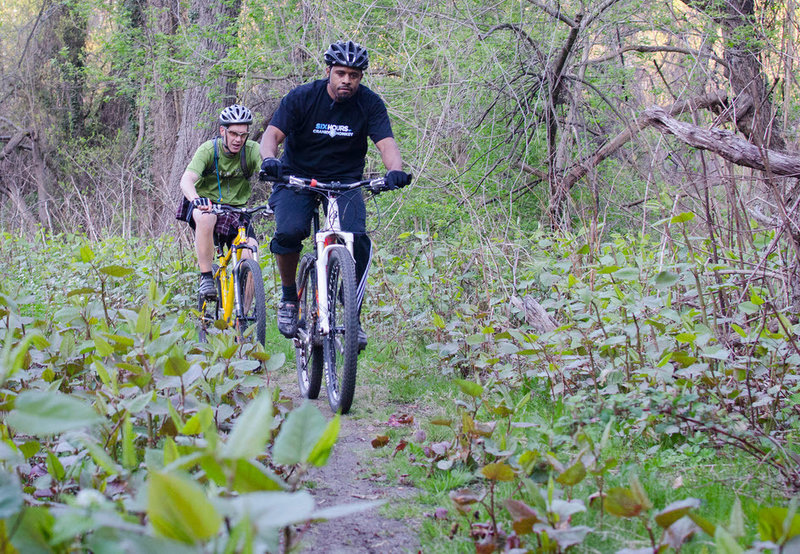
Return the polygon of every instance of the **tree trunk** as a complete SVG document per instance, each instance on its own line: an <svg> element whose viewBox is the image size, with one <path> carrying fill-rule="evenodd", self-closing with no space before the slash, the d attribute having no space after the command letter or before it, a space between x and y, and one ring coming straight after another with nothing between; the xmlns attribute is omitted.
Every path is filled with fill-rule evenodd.
<svg viewBox="0 0 800 554"><path fill-rule="evenodd" d="M209 3L202 0L192 0L191 12L198 14L196 23L200 28L216 30L199 41L195 63L198 70L198 80L202 83L183 92L179 116L178 134L167 185L174 191L171 196L177 202L181 195L178 185L180 178L197 147L204 141L214 136L218 130L217 117L223 107L235 101L235 81L231 82L218 65L226 56L227 48L223 39L224 35L230 32L230 26L235 22L241 7L241 2ZM209 75L216 71L219 75L209 82ZM215 96L219 100L212 100Z"/></svg>
<svg viewBox="0 0 800 554"><path fill-rule="evenodd" d="M149 105L149 124L153 145L153 151L151 163L151 174L153 194L147 195L148 213L155 214L165 212L175 209L172 201L175 183L170 181L171 170L175 154L175 148L179 125L178 110L179 95L166 85L166 76L153 74L154 90L153 97ZM166 0L150 0L148 4L154 16L152 33L173 36L178 28L178 14L172 10L173 3Z"/></svg>
<svg viewBox="0 0 800 554"><path fill-rule="evenodd" d="M724 58L728 66L726 72L735 97L732 116L737 129L756 145L777 150L785 150L786 146L785 141L779 129L774 125L775 117L773 106L761 70L759 43L755 23L755 0L726 0L722 2L709 2L705 0L682 0L685 4L704 13L713 19L721 26L724 38L725 47Z"/></svg>

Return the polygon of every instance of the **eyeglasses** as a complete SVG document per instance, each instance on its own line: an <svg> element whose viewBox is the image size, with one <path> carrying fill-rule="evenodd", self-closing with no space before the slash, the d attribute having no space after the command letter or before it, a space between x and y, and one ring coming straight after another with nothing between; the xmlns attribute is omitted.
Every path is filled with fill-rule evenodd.
<svg viewBox="0 0 800 554"><path fill-rule="evenodd" d="M225 128L225 132L235 139L246 139L249 134L249 130L248 132L240 133L226 129Z"/></svg>

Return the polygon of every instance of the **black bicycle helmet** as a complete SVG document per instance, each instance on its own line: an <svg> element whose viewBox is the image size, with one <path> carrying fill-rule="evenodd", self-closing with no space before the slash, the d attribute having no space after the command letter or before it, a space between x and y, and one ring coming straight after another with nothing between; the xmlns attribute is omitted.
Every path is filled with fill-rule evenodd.
<svg viewBox="0 0 800 554"><path fill-rule="evenodd" d="M223 109L219 118L220 125L227 127L227 126L237 124L243 124L248 125L252 124L253 118L251 111L246 107L236 104L234 104Z"/></svg>
<svg viewBox="0 0 800 554"><path fill-rule="evenodd" d="M349 40L347 41L338 41L330 45L324 55L325 61L328 66L336 65L354 68L363 71L368 67L369 62L367 49L358 43Z"/></svg>

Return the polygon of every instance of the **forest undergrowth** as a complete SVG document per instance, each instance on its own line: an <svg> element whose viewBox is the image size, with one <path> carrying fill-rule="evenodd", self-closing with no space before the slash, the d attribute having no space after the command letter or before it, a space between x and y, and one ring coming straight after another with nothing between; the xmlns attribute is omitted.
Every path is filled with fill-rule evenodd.
<svg viewBox="0 0 800 554"><path fill-rule="evenodd" d="M402 234L391 249L377 252L365 316L373 351L393 373L388 381L421 404L415 418L375 439L376 455L391 458L391 472L425 491L412 503L393 508L426 513L421 539L424 551L647 552L790 552L800 531L795 499L800 483L798 456L798 324L775 282L784 259L769 232L754 234L752 251L725 249L693 234L694 215L687 211L656 223L652 236L609 236L605 241L590 246L580 234L559 237L542 230L509 240L450 239L419 232ZM374 506L370 501L319 510L302 479L310 467L325 465L338 436L339 416L329 419L310 403L297 408L268 379L271 372L292 364L279 349L238 345L231 333L215 332L207 344L198 344L192 309L195 273L191 256L168 240L89 240L76 236L35 236L25 240L6 235L2 242L0 395L0 543L4 551L111 552L122 542L141 552L154 550L224 552L289 550L296 524L336 517Z"/></svg>

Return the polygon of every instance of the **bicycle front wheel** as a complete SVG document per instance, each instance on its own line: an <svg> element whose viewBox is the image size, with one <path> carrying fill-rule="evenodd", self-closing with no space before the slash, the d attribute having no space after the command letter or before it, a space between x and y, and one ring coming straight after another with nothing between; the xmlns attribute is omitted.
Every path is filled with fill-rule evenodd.
<svg viewBox="0 0 800 554"><path fill-rule="evenodd" d="M198 295L198 310L199 314L198 329L198 336L199 342L203 343L207 342L208 332L211 327L213 327L216 321L219 317L219 309L221 293L220 292L220 283L216 277L218 269L217 265L213 263L212 272L215 277L215 282L217 293L215 298L209 298Z"/></svg>
<svg viewBox="0 0 800 554"><path fill-rule="evenodd" d="M299 299L298 314L298 331L294 341L296 352L296 361L299 391L304 398L317 399L320 390L323 371L323 348L319 339L317 317L317 279L314 254L305 254L299 264L297 275L297 287Z"/></svg>
<svg viewBox="0 0 800 554"><path fill-rule="evenodd" d="M333 411L345 414L350 410L354 395L358 352L358 315L356 295L355 265L352 256L344 246L331 248L327 266L327 292L328 298L330 331L324 340L326 386L329 404Z"/></svg>
<svg viewBox="0 0 800 554"><path fill-rule="evenodd" d="M240 310L236 317L236 324L238 329L240 341L244 344L254 336L259 343L265 346L266 332L266 306L264 286L261 270L257 262L252 259L243 259L240 264L238 270L238 281L237 285L240 301ZM254 326L253 334L247 333L248 329Z"/></svg>

